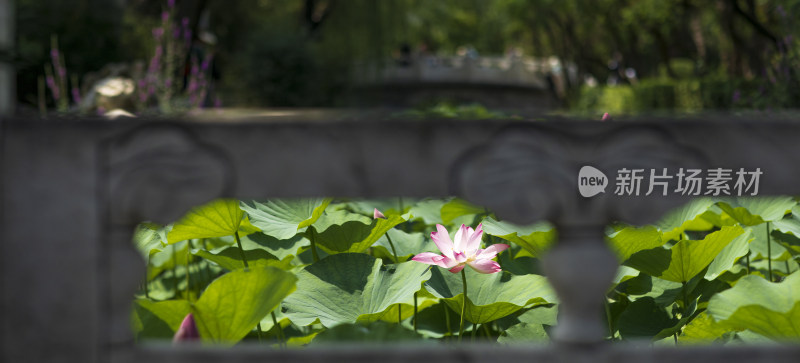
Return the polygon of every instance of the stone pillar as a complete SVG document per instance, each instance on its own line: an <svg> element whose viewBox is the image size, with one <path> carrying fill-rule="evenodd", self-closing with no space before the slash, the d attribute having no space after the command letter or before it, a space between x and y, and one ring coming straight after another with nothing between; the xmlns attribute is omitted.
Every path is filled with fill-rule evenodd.
<svg viewBox="0 0 800 363"><path fill-rule="evenodd" d="M10 54L13 50L14 42L15 26L14 7L13 0L0 0L0 116L11 115L14 111L14 105L16 102L14 69L10 61L4 61L2 58Z"/></svg>

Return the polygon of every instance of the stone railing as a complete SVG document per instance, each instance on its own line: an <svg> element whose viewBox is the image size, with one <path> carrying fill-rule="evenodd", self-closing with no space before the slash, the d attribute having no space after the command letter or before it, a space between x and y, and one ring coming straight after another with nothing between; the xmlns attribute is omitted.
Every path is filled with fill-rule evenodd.
<svg viewBox="0 0 800 363"><path fill-rule="evenodd" d="M667 210L687 201L680 197L619 197L607 192L588 199L578 194L578 170L585 164L604 170L627 168L725 167L761 170L760 195L800 193L800 153L796 152L800 124L787 122L663 121L644 123L464 121L286 122L197 123L176 121L31 120L7 119L0 121L0 181L0 231L2 238L2 359L7 362L223 362L284 361L298 362L519 361L544 362L797 362L800 346L754 347L647 348L603 342L602 298L614 275L617 262L604 243L604 227L613 220L644 224L658 219ZM135 346L130 327L130 304L145 265L130 243L132 229L139 221L171 222L190 208L217 197L253 198L315 196L437 196L458 195L495 211L500 217L520 224L547 219L557 226L560 240L544 259L546 273L560 300L560 319L551 345L504 348L474 344L462 347L347 345L328 348L281 351L248 344L232 348Z"/></svg>
<svg viewBox="0 0 800 363"><path fill-rule="evenodd" d="M562 77L559 71L560 65L556 59L541 59L526 57L479 57L455 56L449 57L427 56L420 56L408 60L404 63L397 61L389 61L384 64L366 63L357 66L356 79L358 84L427 83L436 83L498 85L524 87L544 90L548 88L547 76L551 74L555 83Z"/></svg>

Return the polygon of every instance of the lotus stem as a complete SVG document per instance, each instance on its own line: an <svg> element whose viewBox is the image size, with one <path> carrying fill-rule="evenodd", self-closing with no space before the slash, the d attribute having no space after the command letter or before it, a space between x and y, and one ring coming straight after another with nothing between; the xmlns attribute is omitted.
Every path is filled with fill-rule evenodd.
<svg viewBox="0 0 800 363"><path fill-rule="evenodd" d="M413 325L414 331L417 332L417 315L418 309L417 296L417 292L415 292L414 295L414 308ZM787 262L787 272L788 270L788 260Z"/></svg>
<svg viewBox="0 0 800 363"><path fill-rule="evenodd" d="M443 306L445 317L446 326L449 339L452 339L452 335L450 318L449 313L449 308L446 303Z"/></svg>
<svg viewBox="0 0 800 363"><path fill-rule="evenodd" d="M772 270L771 255L771 248L770 227L770 223L766 222L767 245L768 254L767 259L768 257L768 277L770 282L773 282Z"/></svg>
<svg viewBox="0 0 800 363"><path fill-rule="evenodd" d="M172 257L173 261L172 270L172 274L174 282L174 286L175 296L177 299L179 289L178 286L178 279L176 271L177 270L176 265L177 267L177 259L176 257L177 253L176 249L175 244L172 244Z"/></svg>
<svg viewBox="0 0 800 363"><path fill-rule="evenodd" d="M149 298L149 273L150 259L150 255L148 252L148 256L146 262L145 271L144 288L145 296L148 300Z"/></svg>
<svg viewBox="0 0 800 363"><path fill-rule="evenodd" d="M237 230L234 234L242 259L245 269L249 268L248 262L245 255L238 232Z"/></svg>
<svg viewBox="0 0 800 363"><path fill-rule="evenodd" d="M611 314L608 299L609 298L605 297L604 302L604 307L607 320L608 327L610 340L614 340L614 332L612 324Z"/></svg>
<svg viewBox="0 0 800 363"><path fill-rule="evenodd" d="M400 263L395 247L392 240L389 235L387 230L387 233L385 233L385 234L392 250L393 255L395 260L395 263Z"/></svg>
<svg viewBox="0 0 800 363"><path fill-rule="evenodd" d="M751 272L750 265L750 252L749 250L746 256L746 261L747 273L749 276ZM749 249L749 246L748 247Z"/></svg>
<svg viewBox="0 0 800 363"><path fill-rule="evenodd" d="M278 330L277 331L277 335L279 342L279 346L284 347L285 347L285 340L282 328L278 322L275 314L274 309L271 313L272 320L273 322L273 327ZM259 325L260 327L260 322Z"/></svg>
<svg viewBox="0 0 800 363"><path fill-rule="evenodd" d="M459 330L459 334L458 341L460 343L462 339L464 328L464 320L466 308L467 300L467 282L464 269L462 268L461 273L463 288L463 298L461 314Z"/></svg>
<svg viewBox="0 0 800 363"><path fill-rule="evenodd" d="M319 258L316 246L315 239L315 232L313 228L314 227L309 227L310 239L312 253L313 261L315 262L319 261Z"/></svg>

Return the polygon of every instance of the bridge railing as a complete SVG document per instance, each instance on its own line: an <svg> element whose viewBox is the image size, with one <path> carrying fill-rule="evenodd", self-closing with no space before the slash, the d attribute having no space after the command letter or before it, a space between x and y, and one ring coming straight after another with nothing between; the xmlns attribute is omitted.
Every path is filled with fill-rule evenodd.
<svg viewBox="0 0 800 363"><path fill-rule="evenodd" d="M505 85L525 87L539 89L548 89L548 77L552 77L556 83L561 76L559 71L560 63L555 59L541 59L529 57L481 57L455 56L445 57L429 55L423 55L404 60L388 60L384 62L366 62L356 65L356 82L363 84L388 83L447 83L470 84Z"/></svg>
<svg viewBox="0 0 800 363"><path fill-rule="evenodd" d="M751 346L653 349L603 342L602 296L612 280L617 263L604 242L604 227L611 222L649 223L661 217L665 211L687 201L681 196L626 198L603 194L586 199L577 192L578 168L589 164L603 171L620 167L738 167L762 170L760 195L800 193L800 154L796 152L800 122L664 121L643 123L467 121L279 122L200 123L181 121L27 120L6 118L0 122L0 220L2 283L2 359L7 362L237 362L268 361L310 362L507 361L562 362L797 362L800 346L763 347ZM558 242L544 259L546 275L559 296L559 322L552 345L507 348L479 345L459 347L419 346L345 345L333 348L278 351L254 344L232 348L135 346L130 321L131 300L145 266L130 242L134 226L144 220L162 223L172 222L192 207L218 197L251 198L318 196L364 197L457 195L494 210L499 217L521 224L546 219L558 226Z"/></svg>

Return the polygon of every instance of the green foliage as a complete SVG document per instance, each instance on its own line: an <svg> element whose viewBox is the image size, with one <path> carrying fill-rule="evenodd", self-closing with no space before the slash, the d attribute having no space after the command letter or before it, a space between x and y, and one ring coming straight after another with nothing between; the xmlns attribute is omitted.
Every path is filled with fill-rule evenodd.
<svg viewBox="0 0 800 363"><path fill-rule="evenodd" d="M457 198L436 199L339 200L327 199L277 200L246 203L222 199L193 209L173 225L140 224L133 232L133 243L148 262L147 279L133 304L132 327L137 340L170 339L188 312L193 312L203 341L231 345L243 340L298 346L343 342L450 341L458 334L461 309L465 301L465 331L501 344L530 342L549 343L549 328L558 325L558 299L540 270L540 259L557 237L553 226L543 222L520 227L499 219L489 211ZM605 296L609 340L648 340L662 344L728 343L797 340L800 270L797 260L800 249L800 207L793 197L697 199L670 212L652 226L631 226L617 223L607 228L607 242L622 265ZM429 235L442 223L453 233L462 223L475 228L481 222L485 233L481 246L502 242L512 247L495 258L504 271L494 274L481 274L468 267L464 270L468 286L465 300L461 274L409 260L421 252L441 253ZM387 218L372 219L372 210L378 206Z"/></svg>
<svg viewBox="0 0 800 363"><path fill-rule="evenodd" d="M506 316L524 308L538 305L555 303L557 299L545 277L537 275L512 276L506 273L486 274L481 274L467 268L468 295L465 319L476 324L487 323ZM459 311L464 299L462 283L460 275L451 273L443 269L435 268L426 284L428 291L435 296L443 299L448 306L455 311Z"/></svg>
<svg viewBox="0 0 800 363"><path fill-rule="evenodd" d="M758 276L746 276L739 280L735 286L714 296L709 303L708 312L715 320L733 329L740 330L746 329L775 340L800 339L800 272L795 272L780 283L771 283Z"/></svg>
<svg viewBox="0 0 800 363"><path fill-rule="evenodd" d="M232 235L237 232L242 221L244 213L239 207L239 200L219 199L202 206L193 209L173 226L168 235L168 242L173 243L191 239L210 238L228 236Z"/></svg>
<svg viewBox="0 0 800 363"><path fill-rule="evenodd" d="M319 321L323 326L330 327L343 323L370 322L382 319L391 306L397 304L413 304L413 295L430 276L427 265L416 263L406 263L395 266L386 266L379 260L364 254L344 253L330 256L306 267L298 273L298 291L283 302L287 310L287 314L292 321L303 326Z"/></svg>
<svg viewBox="0 0 800 363"><path fill-rule="evenodd" d="M229 345L234 344L240 340L260 322L262 318L278 306L284 298L294 291L297 278L291 273L272 267L259 267L248 269L235 270L224 275L208 285L201 297L192 307L198 329L204 341Z"/></svg>

